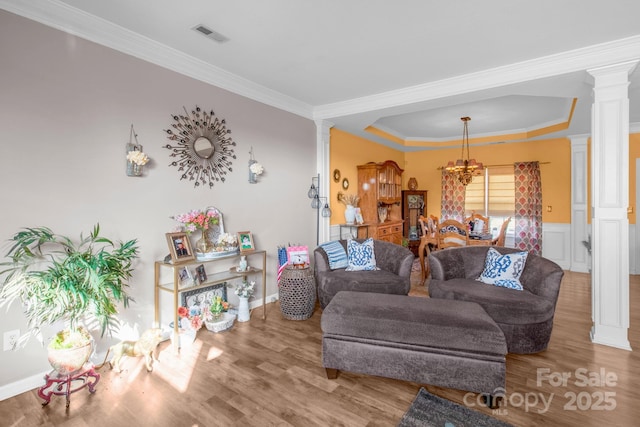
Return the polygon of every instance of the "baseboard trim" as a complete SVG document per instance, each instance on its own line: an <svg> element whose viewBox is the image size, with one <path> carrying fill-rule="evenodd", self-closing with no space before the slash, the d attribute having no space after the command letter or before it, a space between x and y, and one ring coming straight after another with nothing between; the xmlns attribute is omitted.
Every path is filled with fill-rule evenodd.
<svg viewBox="0 0 640 427"><path fill-rule="evenodd" d="M0 401L10 398L31 390L41 387L44 383L44 377L50 371L45 371L41 373L34 375L0 387Z"/></svg>

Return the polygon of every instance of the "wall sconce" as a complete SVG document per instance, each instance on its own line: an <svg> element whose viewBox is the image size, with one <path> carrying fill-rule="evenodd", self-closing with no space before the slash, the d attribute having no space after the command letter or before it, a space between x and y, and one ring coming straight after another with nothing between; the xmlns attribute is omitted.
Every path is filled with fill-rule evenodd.
<svg viewBox="0 0 640 427"><path fill-rule="evenodd" d="M127 158L126 175L133 177L142 176L144 165L148 163L149 159L147 155L142 150L142 145L138 144L137 135L134 130L133 123L130 129L130 140L126 145L127 153L126 160Z"/></svg>
<svg viewBox="0 0 640 427"><path fill-rule="evenodd" d="M264 171L264 167L259 163L255 160L253 152L253 147L251 147L250 152L250 158L248 163L249 167L249 183L253 184L257 183L257 176L261 175Z"/></svg>
<svg viewBox="0 0 640 427"><path fill-rule="evenodd" d="M318 173L317 177L312 177L312 182L309 190L307 196L312 200L311 207L317 210L317 244L319 244L319 223L320 215L325 218L331 217L332 212L328 204L328 197L324 197L320 196L320 188L319 184L320 180L320 176ZM324 200L324 206L322 206L321 200Z"/></svg>

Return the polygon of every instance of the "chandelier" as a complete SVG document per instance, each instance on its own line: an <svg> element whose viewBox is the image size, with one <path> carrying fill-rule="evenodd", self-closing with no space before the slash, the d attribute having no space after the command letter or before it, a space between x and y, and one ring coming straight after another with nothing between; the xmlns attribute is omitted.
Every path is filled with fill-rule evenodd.
<svg viewBox="0 0 640 427"><path fill-rule="evenodd" d="M474 175L479 175L484 169L482 162L478 162L474 159L469 159L469 149L468 122L472 119L469 117L462 117L461 119L464 125L463 129L462 150L461 158L457 159L454 165L454 161L449 161L445 169L447 172L456 177L457 180L465 186L471 183ZM465 147L466 149L466 158L465 155Z"/></svg>

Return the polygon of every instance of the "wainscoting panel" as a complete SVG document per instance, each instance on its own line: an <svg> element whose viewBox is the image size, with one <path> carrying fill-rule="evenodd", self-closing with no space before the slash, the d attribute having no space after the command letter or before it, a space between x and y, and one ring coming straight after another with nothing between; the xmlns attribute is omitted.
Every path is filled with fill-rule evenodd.
<svg viewBox="0 0 640 427"><path fill-rule="evenodd" d="M630 255L629 264L629 274L640 274L640 263L638 259L639 251L638 253L637 224L629 224L629 257Z"/></svg>
<svg viewBox="0 0 640 427"><path fill-rule="evenodd" d="M571 231L570 224L558 223L544 223L542 230L542 256L555 262L563 268L567 270L571 268L571 248L570 239Z"/></svg>

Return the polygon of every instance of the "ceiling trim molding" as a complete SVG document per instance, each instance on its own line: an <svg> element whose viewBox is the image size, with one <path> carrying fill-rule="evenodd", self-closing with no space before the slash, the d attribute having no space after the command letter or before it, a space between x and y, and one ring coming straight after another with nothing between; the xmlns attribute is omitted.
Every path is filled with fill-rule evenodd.
<svg viewBox="0 0 640 427"><path fill-rule="evenodd" d="M469 145L482 145L487 143L504 142L515 140L519 141L550 134L563 130L568 129L571 122L578 98L574 98L568 108L567 117L537 124L529 128L515 129L506 129L498 132L474 134L473 137L468 139ZM452 143L461 144L463 141L457 137L449 137L439 138L424 136L426 137L407 137L395 130L379 124L374 123L364 129L365 131L399 145L418 147L447 147Z"/></svg>
<svg viewBox="0 0 640 427"><path fill-rule="evenodd" d="M329 104L321 105L314 108L314 119L327 119L390 108L505 86L608 65L638 59L640 55L640 36L631 37L547 56L473 73L377 94Z"/></svg>
<svg viewBox="0 0 640 427"><path fill-rule="evenodd" d="M314 120L328 120L349 115L375 111L515 84L548 77L610 65L640 58L640 35L512 64L478 72L330 104L314 106L241 77L110 22L70 6L58 0L0 0L0 8L51 27L124 53L236 94L299 116Z"/></svg>
<svg viewBox="0 0 640 427"><path fill-rule="evenodd" d="M48 26L127 54L181 74L276 108L310 119L314 116L312 106L293 98L238 76L218 67L206 63L191 56L122 27L56 0L32 0L28 2L13 0L0 0L0 8Z"/></svg>

